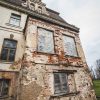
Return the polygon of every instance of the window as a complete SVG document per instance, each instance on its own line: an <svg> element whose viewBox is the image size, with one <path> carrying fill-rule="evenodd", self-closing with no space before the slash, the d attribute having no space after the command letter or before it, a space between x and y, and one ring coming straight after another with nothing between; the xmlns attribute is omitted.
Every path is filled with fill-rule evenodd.
<svg viewBox="0 0 100 100"><path fill-rule="evenodd" d="M21 1L26 2L26 0L23 0Z"/></svg>
<svg viewBox="0 0 100 100"><path fill-rule="evenodd" d="M38 7L38 12L41 13L42 13L42 7Z"/></svg>
<svg viewBox="0 0 100 100"><path fill-rule="evenodd" d="M1 55L1 60L10 62L14 61L16 49L17 43L17 41L13 40L5 39L3 45Z"/></svg>
<svg viewBox="0 0 100 100"><path fill-rule="evenodd" d="M17 26L20 26L21 16L16 14L12 13L10 19L10 24Z"/></svg>
<svg viewBox="0 0 100 100"><path fill-rule="evenodd" d="M35 9L35 6L32 2L30 6L32 8L30 9L34 11Z"/></svg>
<svg viewBox="0 0 100 100"><path fill-rule="evenodd" d="M55 89L54 93L57 94L66 94L68 92L67 79L67 74L65 73L54 73L54 91Z"/></svg>
<svg viewBox="0 0 100 100"><path fill-rule="evenodd" d="M38 28L38 51L41 52L50 53L54 53L54 45L53 36L53 32L40 28Z"/></svg>
<svg viewBox="0 0 100 100"><path fill-rule="evenodd" d="M9 91L10 80L6 79L0 79L0 95L1 97L6 96L8 95Z"/></svg>
<svg viewBox="0 0 100 100"><path fill-rule="evenodd" d="M75 43L74 38L67 36L63 35L64 48L65 55L76 56L77 56L77 53Z"/></svg>

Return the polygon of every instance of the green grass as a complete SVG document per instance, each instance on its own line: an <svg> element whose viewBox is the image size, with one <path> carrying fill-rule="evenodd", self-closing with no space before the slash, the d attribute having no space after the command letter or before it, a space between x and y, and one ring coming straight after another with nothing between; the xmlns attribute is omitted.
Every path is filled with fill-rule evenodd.
<svg viewBox="0 0 100 100"><path fill-rule="evenodd" d="M100 80L94 80L93 83L94 83L94 87L96 94L96 96L100 96Z"/></svg>

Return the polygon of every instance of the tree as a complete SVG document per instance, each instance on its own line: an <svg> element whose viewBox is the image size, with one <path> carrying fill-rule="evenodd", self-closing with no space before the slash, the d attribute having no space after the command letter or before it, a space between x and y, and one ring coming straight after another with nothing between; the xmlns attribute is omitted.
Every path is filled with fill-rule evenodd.
<svg viewBox="0 0 100 100"><path fill-rule="evenodd" d="M95 70L96 74L96 78L99 79L100 79L100 59L99 59L97 60L96 61L96 69Z"/></svg>
<svg viewBox="0 0 100 100"><path fill-rule="evenodd" d="M95 72L93 66L90 67L90 72L93 80L94 78L95 80Z"/></svg>

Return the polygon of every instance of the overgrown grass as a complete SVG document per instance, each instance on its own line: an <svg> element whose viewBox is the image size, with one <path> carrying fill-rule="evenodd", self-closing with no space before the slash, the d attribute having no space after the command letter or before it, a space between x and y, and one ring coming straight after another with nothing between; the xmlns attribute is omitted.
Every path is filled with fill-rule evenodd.
<svg viewBox="0 0 100 100"><path fill-rule="evenodd" d="M100 80L94 80L93 83L94 83L94 87L96 94L96 96L100 96Z"/></svg>

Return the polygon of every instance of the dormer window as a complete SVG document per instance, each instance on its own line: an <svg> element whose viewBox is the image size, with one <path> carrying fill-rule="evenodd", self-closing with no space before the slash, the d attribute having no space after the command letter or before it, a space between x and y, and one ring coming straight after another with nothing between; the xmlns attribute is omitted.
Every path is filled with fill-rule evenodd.
<svg viewBox="0 0 100 100"><path fill-rule="evenodd" d="M42 7L38 7L38 12L41 13L42 13Z"/></svg>
<svg viewBox="0 0 100 100"><path fill-rule="evenodd" d="M31 7L30 6L31 10L35 11L33 10L35 10L35 5L33 3L30 5Z"/></svg>

